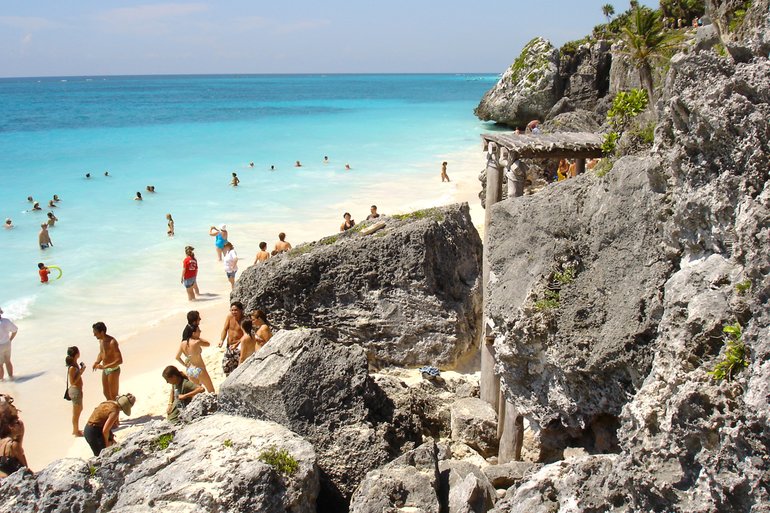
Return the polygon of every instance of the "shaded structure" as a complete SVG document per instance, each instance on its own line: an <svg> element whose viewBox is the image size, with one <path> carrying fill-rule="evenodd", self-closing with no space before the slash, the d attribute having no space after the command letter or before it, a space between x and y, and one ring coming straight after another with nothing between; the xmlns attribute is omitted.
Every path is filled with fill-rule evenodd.
<svg viewBox="0 0 770 513"><path fill-rule="evenodd" d="M575 159L577 174L584 173L586 158L602 158L602 138L599 134L582 132L544 134L511 132L496 134L482 134L483 148L487 154L486 174L487 178L482 285L485 317L480 344L481 358L480 397L494 407L498 413L499 463L520 459L523 436L523 419L517 414L515 405L506 400L501 394L499 377L494 374L495 359L493 345L494 337L490 336L490 326L486 317L487 306L486 289L489 277L488 240L489 229L493 221L491 207L501 199L504 172L512 182L509 186L509 196L516 197L523 195L526 172L519 159Z"/></svg>

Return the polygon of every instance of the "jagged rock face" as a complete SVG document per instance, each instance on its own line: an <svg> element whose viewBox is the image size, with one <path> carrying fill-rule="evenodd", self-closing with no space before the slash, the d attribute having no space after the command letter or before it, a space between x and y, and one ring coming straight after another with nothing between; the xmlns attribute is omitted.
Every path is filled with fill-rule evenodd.
<svg viewBox="0 0 770 513"><path fill-rule="evenodd" d="M577 440L587 440L591 449L603 452L612 449L612 442L596 448L597 427L618 416L627 400L639 388L650 369L655 331L661 314L662 287L670 267L662 252L662 237L651 221L662 216L666 183L663 171L656 160L627 158L620 161L604 180L590 175L552 185L537 194L505 201L493 206L494 221L489 232L490 277L487 316L493 322L498 368L506 395L540 436L540 461L559 459L563 448ZM555 304L546 301L553 294Z"/></svg>
<svg viewBox="0 0 770 513"><path fill-rule="evenodd" d="M620 453L615 456L595 455L546 466L496 506L497 511L535 511L568 505L574 512L596 511L598 504L616 511L767 511L770 500L770 364L770 278L770 125L770 64L765 58L742 64L705 52L674 57L661 101L655 151L669 176L664 217L651 217L637 228L643 233L653 228L663 240L665 256L673 265L667 270L659 301L657 326L642 358L652 362L639 372L641 382L622 410L617 435ZM732 380L716 381L709 373L725 356L725 325L738 322L747 350L748 367L734 371ZM621 358L617 356L604 363L610 371ZM633 341L624 351L637 352L640 345ZM640 273L638 283L647 281Z"/></svg>
<svg viewBox="0 0 770 513"><path fill-rule="evenodd" d="M379 218L386 226L374 234L365 236L355 229L295 248L290 252L247 269L238 281L231 298L242 301L248 310L257 308L267 311L271 324L283 329L302 327L323 328L329 337L340 343L361 345L365 348L371 363L416 366L428 364L449 367L475 343L480 325L481 297L480 292L481 240L471 220L467 204L456 204L402 216Z"/></svg>
<svg viewBox="0 0 770 513"><path fill-rule="evenodd" d="M250 511L312 513L316 511L319 480L313 447L294 433L274 423L219 414L177 428L166 422L155 422L114 448L105 449L100 456L87 462L79 459L58 460L33 476L29 471L19 472L0 482L0 510L9 513L34 511L125 512L165 511L180 512L246 512ZM297 471L291 475L283 475L260 459L260 454L270 446L286 450L298 463ZM166 448L159 447L158 442L168 434L174 438Z"/></svg>
<svg viewBox="0 0 770 513"><path fill-rule="evenodd" d="M742 0L706 0L706 11L719 32L721 39L732 56L737 60L746 61L755 56L767 57L770 50L770 0L756 0L749 2Z"/></svg>
<svg viewBox="0 0 770 513"><path fill-rule="evenodd" d="M473 113L483 121L493 121L515 127L523 127L533 119L543 120L557 101L561 98L561 87L559 73L559 50L548 41L542 38L535 38L526 45L520 55L492 89L486 93Z"/></svg>
<svg viewBox="0 0 770 513"><path fill-rule="evenodd" d="M344 511L356 486L367 472L383 465L399 454L406 442L419 443L421 439L420 431L406 432L413 424L394 426L394 419L400 418L392 404L369 376L365 351L360 347L337 344L325 338L320 330L280 331L261 349L235 370L220 387L219 406L222 411L274 421L298 433L313 443L318 455L318 464L322 472L319 511Z"/></svg>
<svg viewBox="0 0 770 513"><path fill-rule="evenodd" d="M623 45L620 43L614 43L611 48L612 64L610 72L609 87L609 94L615 96L618 92L641 87L638 69L632 63L630 59L622 51Z"/></svg>
<svg viewBox="0 0 770 513"><path fill-rule="evenodd" d="M442 510L439 500L439 476L436 443L431 441L407 453L381 468L367 474L353 496L350 506L350 513L372 513L408 511L430 513L438 513Z"/></svg>
<svg viewBox="0 0 770 513"><path fill-rule="evenodd" d="M479 467L467 462L447 460L439 462L441 502L446 504L447 513L485 513L493 507L496 499L496 491L484 473Z"/></svg>
<svg viewBox="0 0 770 513"><path fill-rule="evenodd" d="M612 62L612 56L610 52L610 43L606 41L598 41L592 45L586 44L579 47L574 55L562 55L560 67L560 73L563 84L563 96L568 97L575 108L591 111L596 107L597 101L608 93L610 85L610 73Z"/></svg>

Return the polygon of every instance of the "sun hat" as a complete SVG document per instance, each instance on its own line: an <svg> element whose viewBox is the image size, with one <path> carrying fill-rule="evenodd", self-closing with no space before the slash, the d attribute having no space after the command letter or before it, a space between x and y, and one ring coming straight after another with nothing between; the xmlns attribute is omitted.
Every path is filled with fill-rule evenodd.
<svg viewBox="0 0 770 513"><path fill-rule="evenodd" d="M227 228L226 224L222 224L220 227L220 230L226 230Z"/></svg>
<svg viewBox="0 0 770 513"><path fill-rule="evenodd" d="M120 396L116 399L116 401L124 414L129 415L131 414L131 409L135 402L136 398L132 394L128 393Z"/></svg>

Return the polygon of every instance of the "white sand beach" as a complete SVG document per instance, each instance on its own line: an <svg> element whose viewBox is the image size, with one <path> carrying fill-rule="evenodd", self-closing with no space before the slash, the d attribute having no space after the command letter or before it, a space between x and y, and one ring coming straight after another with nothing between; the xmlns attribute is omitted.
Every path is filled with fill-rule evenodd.
<svg viewBox="0 0 770 513"><path fill-rule="evenodd" d="M174 305L175 313L160 312L156 319L138 319L132 330L125 334L109 332L119 340L123 356L120 392L132 392L138 399L130 418L123 418L121 428L115 433L118 440L147 421L164 417L170 388L160 375L164 366L178 364L174 359L186 320L182 305L201 312L203 337L212 344L203 354L216 388L225 380L221 368L222 349L217 347L224 320L228 312L229 286L212 247L198 247L196 253L201 265L199 280L202 293L211 293L204 300L186 305L184 290L179 286L178 297L168 297L169 305ZM364 220L371 204L376 204L382 214L395 214L457 202L469 202L474 225L481 229L484 214L478 199L479 184L478 175L484 164L480 146L444 155L428 166L435 167L435 173L427 178L406 178L363 189L347 201L335 205L315 219L296 219L279 226L250 225L240 221L237 243L241 271L251 265L258 248L259 239L253 234L285 231L290 242L295 245L337 232L342 221L342 213L349 210L356 221ZM61 390L27 390L19 404L27 429L24 445L31 468L38 471L52 461L64 457L91 457L91 451L83 438L75 438L70 434L71 403L61 399L64 389L64 367L62 363ZM103 400L100 373L89 371L84 376L84 409L80 420L81 430L95 406ZM86 364L89 368L98 345L95 339L78 342ZM448 161L449 184L440 182L440 163L443 159ZM3 391L14 394L13 384L4 383ZM24 407L29 397L35 397L35 407ZM21 344L16 344L15 351L23 350Z"/></svg>

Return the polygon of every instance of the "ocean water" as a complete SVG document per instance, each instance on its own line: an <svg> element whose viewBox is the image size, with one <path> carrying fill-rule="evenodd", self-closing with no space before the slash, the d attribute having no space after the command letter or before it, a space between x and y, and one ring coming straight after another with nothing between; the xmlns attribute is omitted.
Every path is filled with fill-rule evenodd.
<svg viewBox="0 0 770 513"><path fill-rule="evenodd" d="M0 232L0 308L22 328L13 351L17 374L40 375L60 370L65 347L79 344L89 364L95 345L89 326L101 319L120 340L143 326L189 307L179 280L184 245L194 244L199 260L213 255L213 243L207 232L210 225L226 223L245 266L253 260L257 241L266 240L271 247L280 228L331 216L339 223L346 202L365 201L365 191L427 174L438 175L440 156L479 144L478 134L488 127L474 118L472 108L498 77L490 75L297 75L291 76L181 76L0 79L0 218L11 217L17 228ZM37 234L54 193L63 199L54 211L60 221L50 232L55 247L42 252L37 246ZM64 276L48 285L39 284L37 262L60 266ZM176 237L166 237L166 212L175 216ZM27 195L42 203L43 212L28 212ZM237 189L229 186L232 171L238 173L242 183ZM143 192L145 202L132 201L136 191ZM144 192L148 184L156 185L157 194ZM213 276L214 269L202 269L202 276ZM354 212L354 218L363 219L368 212ZM303 168L293 168L296 159L304 163ZM339 225L330 223L329 234ZM217 291L227 293L219 282Z"/></svg>

